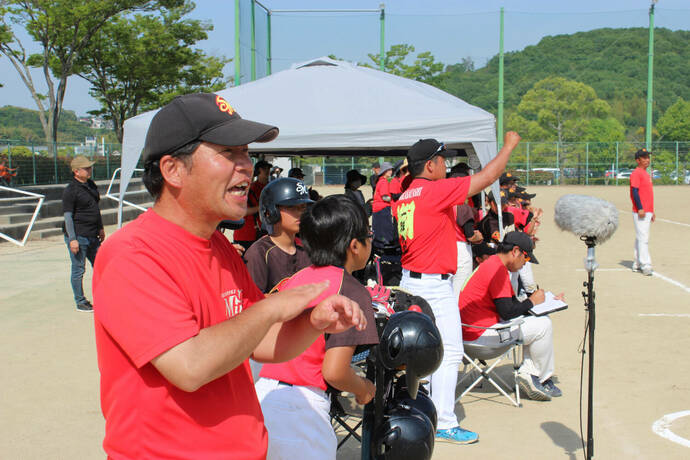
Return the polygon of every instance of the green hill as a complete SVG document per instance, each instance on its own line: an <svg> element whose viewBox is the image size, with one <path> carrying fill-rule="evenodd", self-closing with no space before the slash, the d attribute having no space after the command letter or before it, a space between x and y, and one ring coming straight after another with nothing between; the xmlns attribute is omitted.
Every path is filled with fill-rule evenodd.
<svg viewBox="0 0 690 460"><path fill-rule="evenodd" d="M560 76L592 86L600 97L611 105L614 114L630 131L645 125L648 51L648 30L644 28L614 29L607 28L573 34L544 37L537 45L527 47L521 51L506 53L504 59L504 92L505 108L508 113L519 103L521 97L538 81L549 76ZM672 31L661 28L655 31L654 90L654 120L658 120L665 110L679 98L690 100L690 31ZM497 113L498 59L497 54L482 68L468 72L462 64L449 65L439 78L437 86L472 104Z"/></svg>
<svg viewBox="0 0 690 460"><path fill-rule="evenodd" d="M45 137L37 111L29 109L11 106L0 107L0 139L16 140L29 142L44 143ZM86 124L79 122L76 115L73 111L63 110L61 117L58 132L58 142L83 142L86 136L106 136L106 142L117 142L113 131L105 129L92 129Z"/></svg>

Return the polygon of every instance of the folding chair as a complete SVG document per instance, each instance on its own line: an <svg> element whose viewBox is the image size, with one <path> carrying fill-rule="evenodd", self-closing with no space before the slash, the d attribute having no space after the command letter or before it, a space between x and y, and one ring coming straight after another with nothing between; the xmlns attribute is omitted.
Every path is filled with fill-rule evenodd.
<svg viewBox="0 0 690 460"><path fill-rule="evenodd" d="M361 442L361 436L357 432L363 423L362 416L350 414L346 412L338 398L341 393L337 390L333 388L329 388L328 392L330 396L331 406L329 414L331 417L331 423L335 431L338 427L342 427L347 433L341 441L337 444L337 450L351 437L355 438L358 442ZM359 367L363 367L366 363L366 359L369 355L370 349L353 356L351 363ZM358 421L354 426L350 426L347 422L350 418L358 419Z"/></svg>
<svg viewBox="0 0 690 460"><path fill-rule="evenodd" d="M488 381L492 385L516 407L521 407L517 377L519 368L522 363L522 343L519 332L520 325L524 322L521 318L516 318L510 321L501 322L489 327L461 324L465 327L487 330L494 330L498 332L499 341L504 334L506 339L493 345L478 344L473 342L463 341L464 352L463 357L464 368L463 375L458 382L458 386L473 372L468 372L468 368L478 371L479 375L470 386L466 388L460 396L456 399L456 403L483 380ZM492 371L511 351L513 358L514 392L516 398L512 398L500 384L509 391L513 391L498 374ZM510 334L510 329L516 326L519 328L517 338ZM492 359L496 360L489 366L487 362Z"/></svg>

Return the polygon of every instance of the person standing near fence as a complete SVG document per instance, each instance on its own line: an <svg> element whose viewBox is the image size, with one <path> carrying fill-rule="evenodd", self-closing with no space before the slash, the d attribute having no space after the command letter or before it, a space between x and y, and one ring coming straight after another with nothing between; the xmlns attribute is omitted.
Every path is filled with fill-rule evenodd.
<svg viewBox="0 0 690 460"><path fill-rule="evenodd" d="M86 258L93 267L96 255L101 243L106 238L99 206L100 196L95 182L91 179L93 162L83 155L78 155L69 163L74 176L63 192L62 200L64 219L63 229L65 241L68 247L71 264L71 283L77 310L84 312L92 312L93 308L89 300L84 296L82 279L85 271Z"/></svg>
<svg viewBox="0 0 690 460"><path fill-rule="evenodd" d="M630 176L630 195L632 203L633 219L636 236L634 247L634 256L632 270L636 272L640 271L647 276L652 276L653 272L651 258L648 246L651 223L655 221L653 189L652 180L646 169L650 166L650 152L643 148L639 150L635 153L635 159L638 165Z"/></svg>

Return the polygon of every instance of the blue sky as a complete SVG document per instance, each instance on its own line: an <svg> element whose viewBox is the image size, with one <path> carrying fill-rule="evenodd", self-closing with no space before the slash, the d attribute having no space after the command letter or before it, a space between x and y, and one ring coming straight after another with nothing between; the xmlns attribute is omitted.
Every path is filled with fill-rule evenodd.
<svg viewBox="0 0 690 460"><path fill-rule="evenodd" d="M537 43L543 36L570 33L604 27L647 27L649 0L581 0L577 2L550 0L484 0L480 2L441 0L396 0L386 2L386 50L391 44L408 43L416 47L415 53L430 50L437 60L447 64L457 62L466 57L472 58L478 68L483 66L489 58L498 52L499 8L505 7L505 51L518 50ZM379 19L376 13L348 14L277 14L273 14L273 73L288 68L293 63L332 53L339 57L355 61L367 61L367 53L377 53L379 45ZM196 0L197 7L190 17L211 21L214 27L207 40L197 45L208 53L234 57L234 0ZM0 106L11 105L36 109L30 94L7 59L2 57L0 61L0 81L5 85L0 90ZM358 0L330 0L263 0L268 9L377 9L380 1ZM657 27L676 29L690 29L690 0L661 0L657 3L655 21ZM69 79L64 107L80 115L99 106L88 94L88 84L76 76ZM34 81L41 89L42 75L35 71ZM228 76L233 76L232 64L225 69ZM265 35L262 31L257 31L261 41ZM25 41L25 46L31 48L31 44Z"/></svg>

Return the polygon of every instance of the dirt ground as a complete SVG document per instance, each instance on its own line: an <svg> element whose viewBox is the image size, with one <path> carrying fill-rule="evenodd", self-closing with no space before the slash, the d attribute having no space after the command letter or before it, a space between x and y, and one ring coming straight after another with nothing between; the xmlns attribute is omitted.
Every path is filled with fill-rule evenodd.
<svg viewBox="0 0 690 460"><path fill-rule="evenodd" d="M552 221L554 204L565 193L589 194L612 201L621 212L619 229L612 239L596 249L600 269L595 274L597 326L594 407L594 455L598 458L663 459L690 459L690 417L680 417L667 427L685 446L653 433L652 424L667 414L690 410L690 218L688 214L690 187L655 187L657 221L652 225L650 247L656 276L646 277L630 271L634 234L627 187L552 187L529 187L537 196L535 203L545 209L539 244L535 252L541 263L533 269L540 285L555 292L564 291L570 307L551 316L555 327L556 373L564 396L547 403L525 400L522 409L511 406L501 395L487 387L471 393L455 408L463 427L479 432L480 442L469 446L436 445L433 459L469 458L574 459L583 456L579 427L580 347L586 317L581 292L587 276L582 267L587 248L575 236L560 232ZM1 289L0 294L0 427L0 457L8 459L88 459L105 457L101 445L105 427L99 404L99 376L96 362L92 315L75 311L69 281L69 258L62 238L31 242L23 249L7 243L0 244ZM350 440L339 453L339 458L359 459L358 445ZM586 375L582 417L586 435ZM341 187L320 188L322 194L341 192ZM499 367L500 374L510 376L511 364ZM91 268L85 279L86 292L90 293Z"/></svg>

